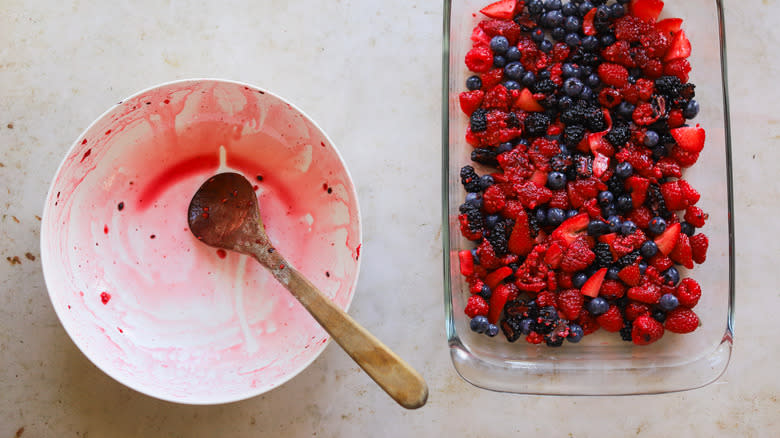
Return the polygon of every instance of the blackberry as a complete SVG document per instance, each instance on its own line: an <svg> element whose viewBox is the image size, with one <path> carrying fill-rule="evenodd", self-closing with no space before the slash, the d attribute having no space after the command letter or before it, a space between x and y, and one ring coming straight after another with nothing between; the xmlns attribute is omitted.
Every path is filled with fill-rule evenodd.
<svg viewBox="0 0 780 438"><path fill-rule="evenodd" d="M526 117L525 124L526 131L533 136L541 136L545 134L551 122L550 117L544 114L536 112L533 112Z"/></svg>
<svg viewBox="0 0 780 438"><path fill-rule="evenodd" d="M483 231L485 227L485 222L484 217L480 209L469 204L462 204L459 208L460 213L466 215L468 224L470 231L475 232Z"/></svg>
<svg viewBox="0 0 780 438"><path fill-rule="evenodd" d="M624 321L624 326L619 331L621 339L624 341L632 341L632 323L628 320Z"/></svg>
<svg viewBox="0 0 780 438"><path fill-rule="evenodd" d="M568 153L561 153L554 156L550 159L551 170L564 173L571 167L572 163L572 156Z"/></svg>
<svg viewBox="0 0 780 438"><path fill-rule="evenodd" d="M527 307L524 301L520 299L516 299L507 302L504 307L504 314L506 315L507 319L516 317L521 318L523 314L527 309Z"/></svg>
<svg viewBox="0 0 780 438"><path fill-rule="evenodd" d="M598 242L592 251L596 254L596 258L594 264L598 268L609 267L613 262L613 257L608 244L602 242Z"/></svg>
<svg viewBox="0 0 780 438"><path fill-rule="evenodd" d="M521 319L515 317L504 319L500 324L502 331L509 342L514 342L522 336L521 329Z"/></svg>
<svg viewBox="0 0 780 438"><path fill-rule="evenodd" d="M470 127L472 132L484 132L487 128L487 123L486 112L483 108L479 108L474 111L470 117Z"/></svg>
<svg viewBox="0 0 780 438"><path fill-rule="evenodd" d="M479 177L472 166L466 165L461 169L460 173L461 181L466 191L472 193L481 191L481 186Z"/></svg>
<svg viewBox="0 0 780 438"><path fill-rule="evenodd" d="M474 148L471 153L471 160L478 163L486 165L497 166L498 162L496 158L497 157L497 153L496 149L490 148Z"/></svg>
<svg viewBox="0 0 780 438"><path fill-rule="evenodd" d="M622 179L614 173L606 183L609 191L613 193L614 196L619 196L625 194L625 187Z"/></svg>
<svg viewBox="0 0 780 438"><path fill-rule="evenodd" d="M585 128L580 125L567 125L564 130L564 143L568 146L573 147L581 142L585 135Z"/></svg>
<svg viewBox="0 0 780 438"><path fill-rule="evenodd" d="M549 334L544 337L547 346L554 347L561 347L564 341L564 337L560 336L557 336L553 334Z"/></svg>
<svg viewBox="0 0 780 438"><path fill-rule="evenodd" d="M541 228L541 225L534 214L528 214L529 229L532 238L536 238Z"/></svg>
<svg viewBox="0 0 780 438"><path fill-rule="evenodd" d="M663 76L655 80L655 88L658 93L672 98L679 96L683 84L678 77L674 76Z"/></svg>
<svg viewBox="0 0 780 438"><path fill-rule="evenodd" d="M515 113L511 112L507 114L505 121L508 128L520 128L520 122Z"/></svg>
<svg viewBox="0 0 780 438"><path fill-rule="evenodd" d="M491 244L497 256L501 257L507 253L507 228L506 223L502 221L497 223L486 238Z"/></svg>
<svg viewBox="0 0 780 438"><path fill-rule="evenodd" d="M596 108L590 108L592 109L585 114L585 121L586 125L591 132L599 132L603 131L607 128L607 124L604 115L600 109Z"/></svg>
<svg viewBox="0 0 780 438"><path fill-rule="evenodd" d="M539 314L532 326L533 331L545 335L551 333L555 327L558 320L557 310L550 305L539 310Z"/></svg>
<svg viewBox="0 0 780 438"><path fill-rule="evenodd" d="M679 92L681 97L689 100L694 98L695 96L695 84L691 83L686 83L680 87L680 91Z"/></svg>
<svg viewBox="0 0 780 438"><path fill-rule="evenodd" d="M631 137L631 132L630 128L628 124L623 122L617 122L617 121L613 124L613 128L609 131L605 137L608 142L617 147L621 147L627 143Z"/></svg>
<svg viewBox="0 0 780 438"><path fill-rule="evenodd" d="M667 208L662 194L660 190L660 186L656 184L651 184L648 189L647 194L647 198L645 202L652 212L657 216L667 219L671 218L671 212Z"/></svg>
<svg viewBox="0 0 780 438"><path fill-rule="evenodd" d="M617 260L616 265L621 269L634 264L640 256L640 251L636 250L630 253L625 255Z"/></svg>
<svg viewBox="0 0 780 438"><path fill-rule="evenodd" d="M570 108L566 110L561 114L560 118L563 123L567 125L583 125L586 120L586 115L588 111L588 105L581 100L577 100Z"/></svg>
<svg viewBox="0 0 780 438"><path fill-rule="evenodd" d="M533 92L536 93L550 94L557 90L557 85L550 79L542 79L538 81L533 85Z"/></svg>

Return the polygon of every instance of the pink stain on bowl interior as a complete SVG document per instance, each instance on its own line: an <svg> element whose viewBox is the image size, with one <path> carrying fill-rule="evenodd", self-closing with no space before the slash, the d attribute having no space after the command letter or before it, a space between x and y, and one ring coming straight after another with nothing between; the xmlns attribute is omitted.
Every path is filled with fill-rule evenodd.
<svg viewBox="0 0 780 438"><path fill-rule="evenodd" d="M187 229L186 211L192 195L207 177L221 171L238 171L255 183L267 232L288 260L345 309L351 301L359 267L360 225L356 194L346 168L325 134L307 117L278 97L243 83L209 80L189 80L158 86L127 99L102 116L74 144L62 164L49 191L42 223L42 258L49 294L60 319L74 341L96 365L124 384L158 398L187 403L220 403L251 397L283 383L308 365L324 348L327 335L291 295L257 263L240 254L219 252L197 241Z"/></svg>

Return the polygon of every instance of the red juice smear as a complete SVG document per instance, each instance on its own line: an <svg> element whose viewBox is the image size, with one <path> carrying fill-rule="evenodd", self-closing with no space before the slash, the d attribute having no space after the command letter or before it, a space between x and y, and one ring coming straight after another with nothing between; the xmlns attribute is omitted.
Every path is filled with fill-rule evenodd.
<svg viewBox="0 0 780 438"><path fill-rule="evenodd" d="M111 296L110 294L106 292L102 292L100 295L101 301L104 305L108 304L111 298Z"/></svg>
<svg viewBox="0 0 780 438"><path fill-rule="evenodd" d="M223 259L226 258L227 254L225 250L223 249L218 249L216 252L218 256L218 257Z"/></svg>
<svg viewBox="0 0 780 438"><path fill-rule="evenodd" d="M219 158L217 154L210 154L197 156L180 162L168 168L151 180L139 197L139 201L142 210L149 207L160 195L165 190L180 180L195 175L213 173L215 169L219 167Z"/></svg>
<svg viewBox="0 0 780 438"><path fill-rule="evenodd" d="M109 229L107 225L104 225L104 234L108 234L109 230Z"/></svg>

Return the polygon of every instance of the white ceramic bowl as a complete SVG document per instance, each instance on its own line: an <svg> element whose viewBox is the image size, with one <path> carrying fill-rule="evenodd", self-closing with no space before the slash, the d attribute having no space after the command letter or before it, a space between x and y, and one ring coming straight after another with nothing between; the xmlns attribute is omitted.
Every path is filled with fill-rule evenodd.
<svg viewBox="0 0 780 438"><path fill-rule="evenodd" d="M345 310L351 301L358 275L361 238L360 216L355 189L341 157L324 132L299 109L274 94L247 84L223 80L195 79L163 84L140 92L114 106L94 122L71 147L58 170L47 196L42 222L41 243L45 279L55 311L71 338L92 362L116 380L140 392L169 401L198 404L230 402L258 395L287 381L311 363L326 347L328 336L291 295L257 263L243 255L218 251L197 241L188 230L186 210L192 195L207 177L225 169L242 173L256 184L267 233L290 262Z"/></svg>

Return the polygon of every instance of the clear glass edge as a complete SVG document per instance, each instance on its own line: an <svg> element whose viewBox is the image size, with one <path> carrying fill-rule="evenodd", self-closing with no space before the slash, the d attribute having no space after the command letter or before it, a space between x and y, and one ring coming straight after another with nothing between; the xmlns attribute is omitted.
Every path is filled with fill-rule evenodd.
<svg viewBox="0 0 780 438"><path fill-rule="evenodd" d="M640 390L632 392L610 392L607 387L600 391L576 390L561 391L556 385L550 385L543 391L526 390L500 387L482 382L470 376L467 369L463 367L464 363L456 359L456 355L463 352L476 366L485 365L484 361L470 354L459 339L455 327L452 303L452 284L450 276L450 256L449 195L448 191L449 179L449 75L451 0L443 0L442 76L442 216L443 274L445 326L452 363L459 376L474 386L494 391L534 395L569 395L588 396L657 394L677 392L697 389L708 385L718 380L725 372L728 366L733 348L735 296L735 250L731 137L725 28L723 0L715 0L718 17L721 75L721 82L724 110L724 134L727 188L729 262L729 303L727 315L726 328L722 340L710 354L675 366L680 368L714 359L723 365L700 381L682 387ZM632 367L618 370L610 370L610 373L621 372L632 372ZM566 370L556 370L556 375L566 374ZM580 377L586 373L574 372Z"/></svg>

